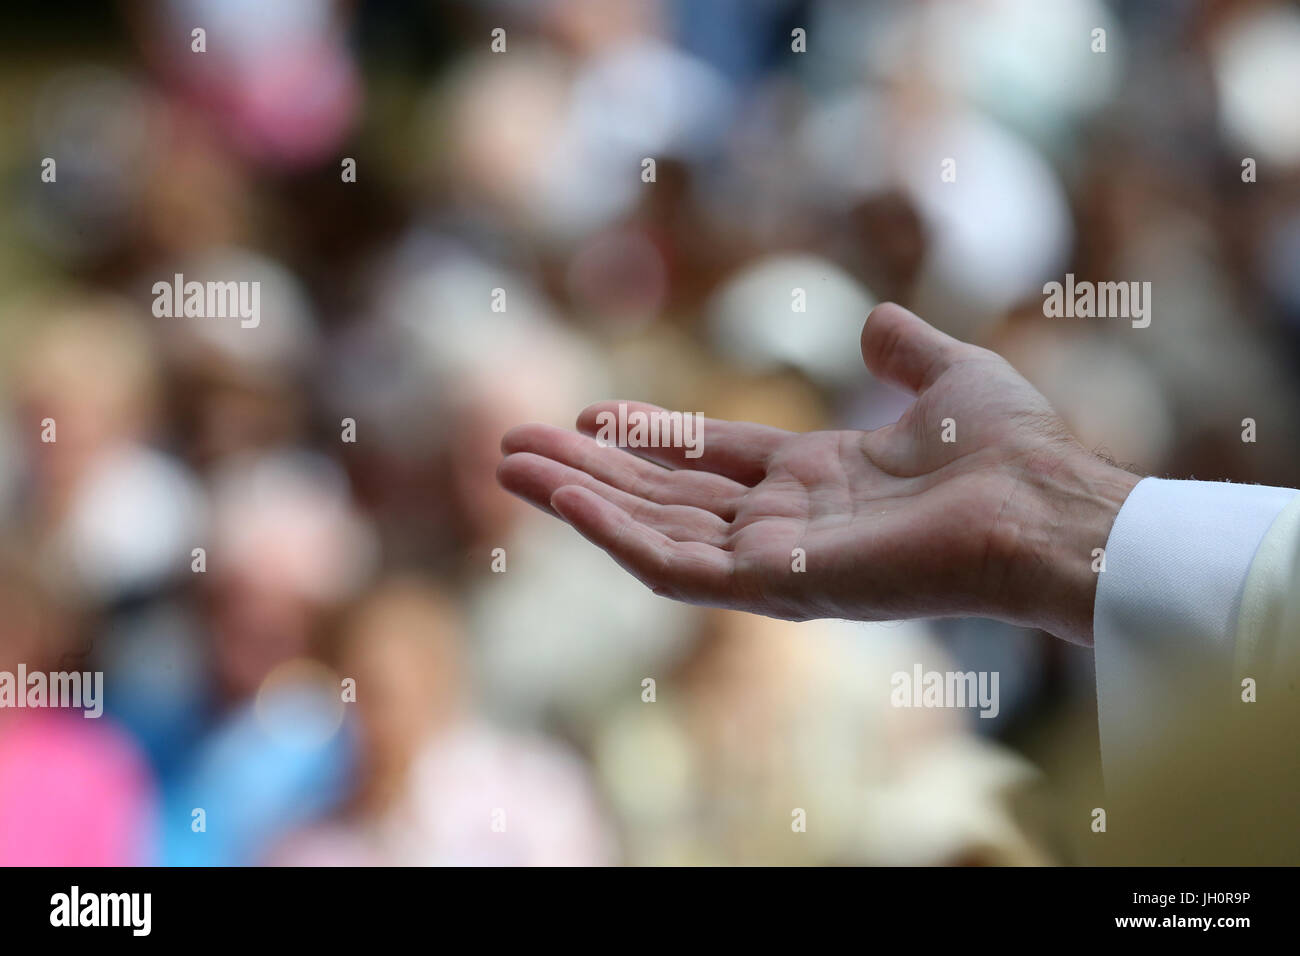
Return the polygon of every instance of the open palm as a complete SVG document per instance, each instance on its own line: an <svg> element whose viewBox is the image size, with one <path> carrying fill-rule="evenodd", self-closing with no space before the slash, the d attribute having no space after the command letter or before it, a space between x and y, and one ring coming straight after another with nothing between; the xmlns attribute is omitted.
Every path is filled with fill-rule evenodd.
<svg viewBox="0 0 1300 956"><path fill-rule="evenodd" d="M506 489L566 521L657 593L687 602L734 608L786 619L829 617L871 620L954 614L984 614L1017 620L1022 590L1036 585L1024 560L1051 526L1035 492L1087 458L1041 395L996 354L952 339L896 305L882 305L872 312L861 336L864 361L873 374L918 395L900 421L872 431L789 432L761 425L704 419L701 458L687 458L681 448L614 448L596 442L598 414L615 410L617 401L591 406L579 415L577 432L536 424L517 427L504 436L499 480ZM628 403L628 411L662 411L653 406Z"/></svg>

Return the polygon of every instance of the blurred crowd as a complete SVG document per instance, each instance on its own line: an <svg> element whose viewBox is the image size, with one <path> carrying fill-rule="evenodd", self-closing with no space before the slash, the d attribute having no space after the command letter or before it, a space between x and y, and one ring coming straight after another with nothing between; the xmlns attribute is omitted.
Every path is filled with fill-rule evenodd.
<svg viewBox="0 0 1300 956"><path fill-rule="evenodd" d="M441 0L166 0L7 10L0 38L0 358L0 670L97 670L105 673L106 716L0 709L0 863L163 864L1051 863L1081 858L1040 795L1064 793L1062 816L1097 800L1090 652L990 621L799 625L683 606L655 597L567 528L503 493L493 480L503 431L526 420L568 425L586 403L616 396L789 428L872 427L894 420L908 399L866 376L856 350L861 323L875 301L897 299L951 333L997 349L1043 391L1090 448L1145 473L1296 486L1300 304L1300 11L1291 3L1241 0ZM927 667L1000 672L999 717L890 707L889 674ZM1043 317L1042 284L1068 273L1091 280L1152 282L1153 323ZM175 276L261 282L261 321L154 316L151 287Z"/></svg>

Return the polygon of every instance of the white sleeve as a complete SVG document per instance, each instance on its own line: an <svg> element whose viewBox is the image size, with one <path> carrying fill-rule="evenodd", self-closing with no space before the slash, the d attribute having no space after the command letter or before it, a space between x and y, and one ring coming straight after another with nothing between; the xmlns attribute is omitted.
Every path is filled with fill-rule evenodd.
<svg viewBox="0 0 1300 956"><path fill-rule="evenodd" d="M1220 658L1230 667L1243 586L1257 550L1271 524L1298 492L1265 486L1145 478L1135 486L1118 513L1106 545L1104 570L1099 575L1093 618L1100 742L1107 777L1142 758L1144 745L1162 732L1161 688L1168 683L1168 655Z"/></svg>

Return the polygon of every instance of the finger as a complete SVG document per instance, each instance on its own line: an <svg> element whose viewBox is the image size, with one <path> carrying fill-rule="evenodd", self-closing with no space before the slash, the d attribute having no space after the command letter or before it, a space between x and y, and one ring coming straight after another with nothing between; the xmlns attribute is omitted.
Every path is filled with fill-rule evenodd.
<svg viewBox="0 0 1300 956"><path fill-rule="evenodd" d="M861 349L865 365L876 377L920 394L971 347L933 327L911 312L893 303L884 303L874 308L868 316L861 337Z"/></svg>
<svg viewBox="0 0 1300 956"><path fill-rule="evenodd" d="M792 433L769 426L699 417L689 413L674 413L660 407L640 402L608 401L595 404L583 410L578 417L577 426L581 432L616 444L622 421L627 421L630 427L636 419L628 416L648 416L640 420L656 423L669 421L659 416L683 415L683 428L679 434L686 436L685 423L689 417L694 447L686 447L684 443L660 443L659 447L641 446L629 447L629 451L672 468L709 472L722 475L749 486L765 477L769 458L791 437ZM664 430L656 426L653 434L664 438Z"/></svg>
<svg viewBox="0 0 1300 956"><path fill-rule="evenodd" d="M640 498L666 505L681 505L709 511L728 521L734 518L737 503L747 489L744 485L722 476L704 472L672 471L615 448L603 447L592 438L572 431L539 424L530 424L511 429L502 439L501 448L506 455L529 452L566 464L607 484Z"/></svg>
<svg viewBox="0 0 1300 956"><path fill-rule="evenodd" d="M591 490L642 523L675 541L700 541L723 549L727 544L731 525L714 513L697 508L678 505L663 505L634 496L567 465L529 452L519 452L507 456L498 468L498 479L504 488L543 510L555 514L550 505L551 496L561 487L572 485Z"/></svg>
<svg viewBox="0 0 1300 956"><path fill-rule="evenodd" d="M551 507L588 540L604 550L622 567L660 595L685 602L726 606L731 598L733 559L730 553L699 542L676 542L639 522L594 492L578 486L566 486L556 490L551 500Z"/></svg>

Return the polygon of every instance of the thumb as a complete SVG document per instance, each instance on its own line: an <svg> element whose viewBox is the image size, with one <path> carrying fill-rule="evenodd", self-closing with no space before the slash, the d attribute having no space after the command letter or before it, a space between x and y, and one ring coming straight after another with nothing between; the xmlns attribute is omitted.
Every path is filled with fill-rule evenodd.
<svg viewBox="0 0 1300 956"><path fill-rule="evenodd" d="M861 350L866 367L876 377L916 393L922 392L956 361L969 346L933 327L913 313L894 303L882 303L871 311L864 326L861 337Z"/></svg>

